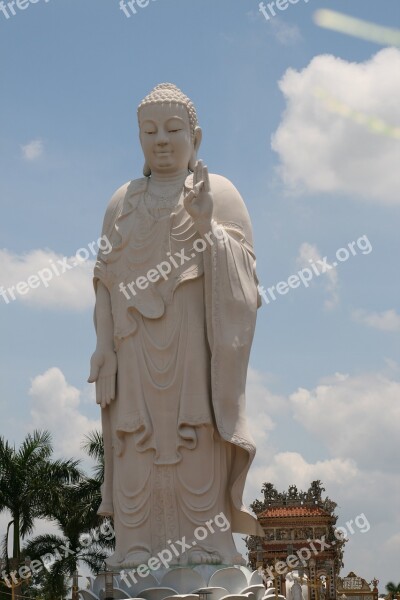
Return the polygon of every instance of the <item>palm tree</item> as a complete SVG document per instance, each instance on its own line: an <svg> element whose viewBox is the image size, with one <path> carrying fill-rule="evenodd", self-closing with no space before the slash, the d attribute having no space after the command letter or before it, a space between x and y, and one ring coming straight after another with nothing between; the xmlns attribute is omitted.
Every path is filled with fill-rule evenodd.
<svg viewBox="0 0 400 600"><path fill-rule="evenodd" d="M11 446L4 438L0 436L0 513L7 510L11 516L3 543L3 553L8 563L8 539L11 525L13 529L13 547L12 556L15 561L21 559L21 539L32 533L35 518L47 518L51 507L57 506L60 502L60 492L65 484L76 482L80 479L79 461L69 460L52 460L53 449L50 432L44 431L35 431L26 436L18 450Z"/></svg>
<svg viewBox="0 0 400 600"><path fill-rule="evenodd" d="M90 504L95 496L86 479L78 484L64 487L61 502L48 513L48 517L58 526L61 534L45 534L37 536L26 543L23 551L32 558L38 559L49 553L54 557L55 561L51 568L51 572L56 576L59 575L72 576L76 570L80 561L85 563L93 572L98 572L109 553L104 549L110 546L109 542L114 538L111 525L105 528L101 527L104 520L96 514L96 504ZM106 537L101 533L107 529Z"/></svg>
<svg viewBox="0 0 400 600"><path fill-rule="evenodd" d="M49 573L42 573L35 582L43 597L47 596L44 590L48 590L50 598L66 579L72 577L80 562L85 563L94 574L99 571L113 546L113 530L109 521L97 516L97 510L101 501L101 487L104 471L104 457L102 434L98 431L93 431L85 437L83 447L91 458L96 460L93 477L82 476L78 482L72 485L64 485L60 495L60 501L48 509L47 516L59 527L60 535L48 534L40 535L28 541L24 548L24 552L34 559L38 559L49 553L56 558ZM69 548L72 552L66 552L60 548Z"/></svg>
<svg viewBox="0 0 400 600"><path fill-rule="evenodd" d="M95 465L93 469L93 477L86 477L81 483L84 498L86 498L87 503L88 518L91 509L92 513L92 520L96 520L94 516L96 514L101 502L101 486L104 480L104 446L102 434L99 430L94 430L85 436L82 445L83 450L95 461Z"/></svg>
<svg viewBox="0 0 400 600"><path fill-rule="evenodd" d="M101 483L104 478L104 444L102 434L99 430L94 430L85 436L84 441L82 447L90 457L96 461L96 464L94 468L94 475L95 479Z"/></svg>
<svg viewBox="0 0 400 600"><path fill-rule="evenodd" d="M397 594L400 594L400 583L396 584L392 582L388 582L386 586L385 587L386 591L391 595L392 600L394 600Z"/></svg>
<svg viewBox="0 0 400 600"><path fill-rule="evenodd" d="M64 575L56 575L53 573L46 570L33 578L33 582L30 588L29 597L33 600L47 600L62 599L66 598L71 589L71 587Z"/></svg>

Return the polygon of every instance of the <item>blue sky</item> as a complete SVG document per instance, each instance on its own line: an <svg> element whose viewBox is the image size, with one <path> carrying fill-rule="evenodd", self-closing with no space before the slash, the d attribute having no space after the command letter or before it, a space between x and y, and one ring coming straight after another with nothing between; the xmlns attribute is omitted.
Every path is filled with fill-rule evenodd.
<svg viewBox="0 0 400 600"><path fill-rule="evenodd" d="M400 496L398 419L399 415L399 341L400 323L398 253L400 139L373 132L354 113L377 117L393 127L400 127L400 51L317 27L312 19L316 9L329 8L389 27L400 26L399 0L386 0L384 4L367 0L301 0L267 21L259 11L257 0L154 0L127 19L116 0L41 0L7 19L0 13L1 90L0 133L1 164L0 285L9 288L64 256L70 257L99 237L105 206L114 190L128 180L141 176L143 160L137 137L136 106L154 85L168 80L176 84L195 101L204 136L200 154L211 170L232 180L246 201L253 222L259 281L266 289L325 256L333 262L337 250L366 235L373 250L364 254L359 250L336 268L260 308L249 376L248 396L249 414L259 449L246 489L248 503L256 497L264 481L273 481L279 489L294 483L305 489L312 479L321 478L329 495L339 503L339 523L365 512L371 525L370 532L353 536L346 551L344 574L352 569L370 581L376 575L383 583L396 578L400 545L400 519L397 508ZM78 440L98 422L99 415L87 380L89 359L95 343L92 324L91 257L81 266L8 304L0 297L2 331L0 416L1 434L17 443L33 426L52 429L57 452L81 455ZM332 100L350 108L352 116L344 116L317 99L314 89L322 87Z"/></svg>

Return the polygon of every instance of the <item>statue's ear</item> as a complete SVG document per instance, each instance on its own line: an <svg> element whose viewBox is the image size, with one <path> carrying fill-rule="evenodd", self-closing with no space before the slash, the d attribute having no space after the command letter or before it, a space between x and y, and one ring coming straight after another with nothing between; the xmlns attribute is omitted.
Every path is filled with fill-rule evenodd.
<svg viewBox="0 0 400 600"><path fill-rule="evenodd" d="M143 169L143 174L145 177L149 177L151 174L151 170L146 160Z"/></svg>
<svg viewBox="0 0 400 600"><path fill-rule="evenodd" d="M194 132L194 136L193 149L192 154L190 158L188 167L191 172L194 172L195 167L197 160L197 154L201 144L202 138L202 131L200 127L196 127Z"/></svg>

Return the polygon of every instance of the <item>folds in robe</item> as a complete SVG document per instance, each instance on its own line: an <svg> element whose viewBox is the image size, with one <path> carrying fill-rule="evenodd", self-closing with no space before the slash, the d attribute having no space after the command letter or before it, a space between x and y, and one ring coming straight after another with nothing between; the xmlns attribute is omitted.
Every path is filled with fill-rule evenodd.
<svg viewBox="0 0 400 600"><path fill-rule="evenodd" d="M100 251L95 269L94 282L102 281L110 293L114 325L114 337L116 350L127 337L137 335L137 318L158 319L164 315L167 305L173 302L179 287L194 285L194 281L204 277L204 288L197 288L204 294L206 335L210 362L208 387L211 391L210 415L194 415L182 400L178 417L178 426L183 433L187 424L191 426L212 419L222 439L233 446L234 458L228 484L230 497L232 520L232 531L247 534L264 535L257 521L245 508L242 498L246 477L255 454L255 446L249 430L245 412L245 389L248 364L259 302L250 219L243 201L235 187L225 178L215 175L209 175L214 202L212 229L206 239L207 247L201 252L193 252L193 244L200 239L195 224L183 207L183 197L193 186L192 176L188 177L180 201L169 217L156 222L148 218L144 201L147 179L136 180L120 188L111 201L106 213L103 230L112 245L112 251L105 255ZM171 269L169 276L150 283L146 288L127 298L121 292L120 283L126 284L144 275L167 257L183 251L193 260ZM133 400L117 398L120 428L119 437L123 440L123 434L138 430L144 445L151 436L151 419L147 418L145 405L133 411L129 404ZM187 431L186 435L188 445L192 437Z"/></svg>

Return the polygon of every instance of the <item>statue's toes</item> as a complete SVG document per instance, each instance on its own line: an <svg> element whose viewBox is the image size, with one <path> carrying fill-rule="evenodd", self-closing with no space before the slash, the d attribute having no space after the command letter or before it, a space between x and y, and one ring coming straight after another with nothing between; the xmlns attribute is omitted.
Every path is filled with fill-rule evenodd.
<svg viewBox="0 0 400 600"><path fill-rule="evenodd" d="M124 564L124 568L132 568L147 563L151 557L150 553L144 550L136 550L138 551L133 551L128 554L125 558L123 562Z"/></svg>
<svg viewBox="0 0 400 600"><path fill-rule="evenodd" d="M221 563L221 558L218 552L207 552L203 550L196 550L192 551L189 557L189 563L194 564L217 564Z"/></svg>
<svg viewBox="0 0 400 600"><path fill-rule="evenodd" d="M212 556L213 562L212 564L220 564L221 562L221 557L218 552L213 552L211 556Z"/></svg>

